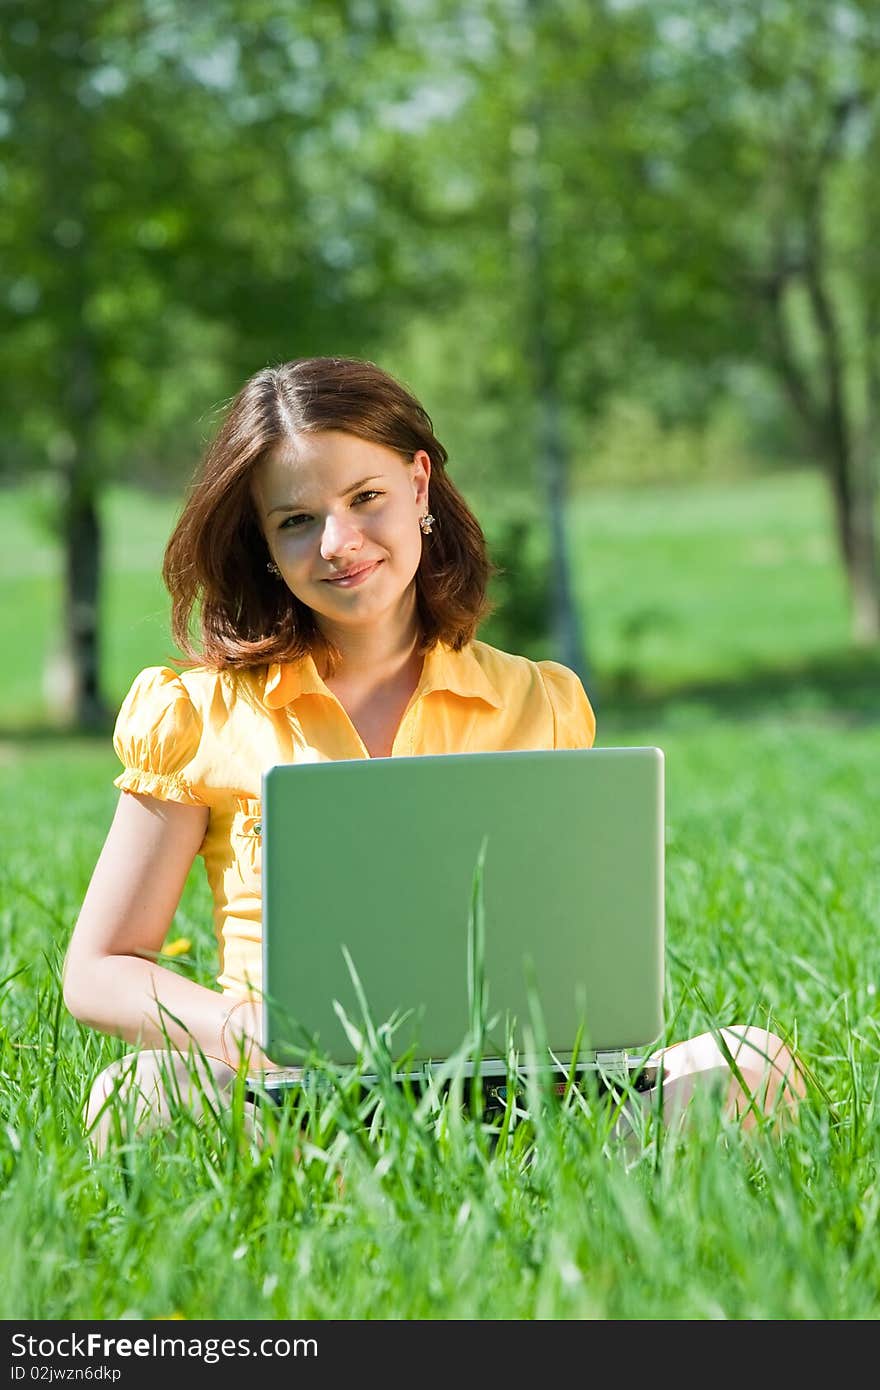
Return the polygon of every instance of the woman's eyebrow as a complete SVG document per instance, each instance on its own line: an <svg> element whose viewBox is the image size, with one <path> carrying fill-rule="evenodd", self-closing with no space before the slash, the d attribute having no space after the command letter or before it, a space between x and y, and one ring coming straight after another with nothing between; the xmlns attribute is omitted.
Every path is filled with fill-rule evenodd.
<svg viewBox="0 0 880 1390"><path fill-rule="evenodd" d="M277 512L290 512L298 510L307 510L303 503L287 503L274 506L266 515L270 516ZM365 483L382 479L386 475L370 475L355 483L351 487L340 494L340 497L345 497L361 488Z"/></svg>

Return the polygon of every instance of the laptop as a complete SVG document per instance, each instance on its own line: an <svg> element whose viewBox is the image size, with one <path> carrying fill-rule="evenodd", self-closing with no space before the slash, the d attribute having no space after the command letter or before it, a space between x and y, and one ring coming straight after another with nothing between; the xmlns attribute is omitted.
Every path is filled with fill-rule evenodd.
<svg viewBox="0 0 880 1390"><path fill-rule="evenodd" d="M366 1082L381 1073L367 1046L368 1016L390 1071L398 1078L448 1074L451 1067L503 1081L513 1059L518 1073L544 1066L564 1077L569 1069L643 1073L646 1056L663 1029L664 957L664 755L657 747L410 756L274 766L263 775L263 1050L284 1070L248 1079L273 1094L303 1082L318 1057L336 1067L360 1066Z"/></svg>

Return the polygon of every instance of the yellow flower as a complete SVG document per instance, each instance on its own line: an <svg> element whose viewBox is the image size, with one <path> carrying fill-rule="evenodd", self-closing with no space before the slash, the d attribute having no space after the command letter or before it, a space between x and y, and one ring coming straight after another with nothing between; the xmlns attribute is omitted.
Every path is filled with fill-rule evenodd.
<svg viewBox="0 0 880 1390"><path fill-rule="evenodd" d="M175 957L186 954L191 951L191 941L187 938L181 937L174 941L164 944L162 953L164 956Z"/></svg>

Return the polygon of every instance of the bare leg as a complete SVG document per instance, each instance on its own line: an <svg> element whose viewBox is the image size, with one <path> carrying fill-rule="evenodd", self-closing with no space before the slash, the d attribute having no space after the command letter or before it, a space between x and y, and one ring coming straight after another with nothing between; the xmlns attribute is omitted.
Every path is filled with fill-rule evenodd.
<svg viewBox="0 0 880 1390"><path fill-rule="evenodd" d="M755 1026L737 1026L703 1034L653 1053L648 1064L662 1067L662 1078L654 1088L638 1095L644 1110L653 1110L661 1097L663 1123L683 1122L690 1102L696 1094L715 1090L725 1115L740 1119L743 1130L753 1130L762 1116L775 1117L776 1129L796 1115L799 1102L805 1094L805 1080L786 1044L774 1033ZM632 1147L634 1129L638 1129L638 1116L629 1117L624 1109L615 1129Z"/></svg>
<svg viewBox="0 0 880 1390"><path fill-rule="evenodd" d="M663 1067L662 1093L664 1118L667 1122L683 1112L698 1087L717 1086L724 1096L725 1113L740 1118L744 1129L753 1129L761 1116L775 1116L780 1120L792 1117L805 1093L804 1079L788 1047L777 1035L755 1026L719 1029L719 1034L707 1033L661 1050L651 1060ZM726 1053L735 1064L735 1071Z"/></svg>
<svg viewBox="0 0 880 1390"><path fill-rule="evenodd" d="M229 1105L235 1073L225 1062L193 1055L189 1057L167 1050L145 1050L127 1056L105 1068L93 1083L85 1110L84 1121L90 1143L97 1154L103 1153L118 1127L125 1134L129 1113L134 1120L134 1133L140 1136L172 1124L181 1106L188 1108L195 1118L202 1117L206 1108ZM253 1133L254 1107L250 1102L245 1102L245 1120Z"/></svg>

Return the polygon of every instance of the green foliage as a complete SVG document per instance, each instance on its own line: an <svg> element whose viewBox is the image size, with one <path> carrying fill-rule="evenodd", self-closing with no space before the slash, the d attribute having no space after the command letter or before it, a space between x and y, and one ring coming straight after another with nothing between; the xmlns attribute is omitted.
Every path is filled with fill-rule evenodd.
<svg viewBox="0 0 880 1390"><path fill-rule="evenodd" d="M746 363L765 381L738 401L747 422L780 365L766 331L766 287L776 238L788 247L795 280L805 193L836 105L852 92L863 101L859 126L830 175L828 234L855 407L859 402L858 307L874 303L877 268L860 208L872 208L875 69L868 12L838 24L826 7L783 4L730 21L719 5L508 8L445 0L415 14L409 6L286 8L229 0L193 20L176 5L20 4L7 4L0 60L0 142L6 191L0 225L5 270L0 298L0 389L8 403L0 467L65 467L90 387L95 453L105 474L153 482L188 475L216 408L257 366L304 352L347 351L381 357L427 398L475 476L496 460L528 479L533 371L523 239L528 230L527 163L535 157L545 223L545 314L556 383L576 436L610 395L648 401L663 425L717 408ZM793 279L792 309L809 372L820 370L820 344Z"/></svg>
<svg viewBox="0 0 880 1390"><path fill-rule="evenodd" d="M192 15L177 5L147 6L128 0L109 9L93 0L32 5L14 1L5 7L0 66L0 147L5 185L0 231L4 270L0 285L0 393L7 425L0 435L0 467L5 471L76 467L96 475L165 483L189 474L214 408L265 362L318 352L355 352L381 337L383 322L411 291L413 276L395 271L394 201L383 218L376 216L377 185L396 160L396 135L376 119L379 104L393 104L409 83L407 42L344 4L278 10L245 0ZM398 197L407 197L406 163L399 163Z"/></svg>
<svg viewBox="0 0 880 1390"><path fill-rule="evenodd" d="M499 570L490 587L490 596L497 606L480 632L483 638L504 650L535 656L547 650L550 615L549 563L546 539L539 521L534 513L507 510L498 520L488 539L490 557Z"/></svg>
<svg viewBox="0 0 880 1390"><path fill-rule="evenodd" d="M585 484L739 477L753 467L814 456L830 468L833 438L847 439L860 497L876 482L875 410L880 272L877 250L877 17L871 5L775 4L736 12L723 3L498 6L488 0L284 7L253 0L225 0L195 17L179 5L11 2L0 38L0 417L0 474L72 477L87 490L113 478L174 489L192 470L223 404L255 368L304 353L342 352L379 359L426 401L464 489L545 497L535 411L551 388L575 489ZM506 630L526 644L539 640L539 620L517 595L503 606L521 617ZM840 430L828 414L835 380L842 396Z"/></svg>
<svg viewBox="0 0 880 1390"><path fill-rule="evenodd" d="M593 486L725 481L804 465L804 448L777 385L766 370L746 364L717 373L696 375L691 369L669 362L652 366L633 393L612 394L589 422L572 424L571 484L575 491Z"/></svg>

